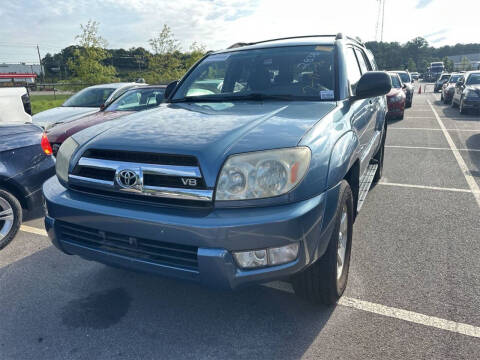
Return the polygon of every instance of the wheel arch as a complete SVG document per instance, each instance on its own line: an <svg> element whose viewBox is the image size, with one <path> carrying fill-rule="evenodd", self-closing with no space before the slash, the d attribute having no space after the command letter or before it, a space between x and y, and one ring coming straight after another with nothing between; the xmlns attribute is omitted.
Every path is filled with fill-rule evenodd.
<svg viewBox="0 0 480 360"><path fill-rule="evenodd" d="M25 195L20 186L13 182L8 180L6 177L0 175L0 188L5 190L9 192L14 196L15 196L20 203L22 207L22 209L28 209L29 207Z"/></svg>

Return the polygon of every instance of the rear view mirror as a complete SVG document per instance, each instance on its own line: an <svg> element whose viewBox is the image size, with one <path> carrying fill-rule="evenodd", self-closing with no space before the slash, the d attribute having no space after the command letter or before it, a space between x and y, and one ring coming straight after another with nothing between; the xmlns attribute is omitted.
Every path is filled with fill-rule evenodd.
<svg viewBox="0 0 480 360"><path fill-rule="evenodd" d="M177 80L168 84L166 88L164 94L164 98L169 100L170 94L171 96L178 83L178 80Z"/></svg>
<svg viewBox="0 0 480 360"><path fill-rule="evenodd" d="M371 71L364 74L360 79L357 85L355 99L358 100L373 97L385 95L390 92L392 85L390 76L386 72L378 71Z"/></svg>

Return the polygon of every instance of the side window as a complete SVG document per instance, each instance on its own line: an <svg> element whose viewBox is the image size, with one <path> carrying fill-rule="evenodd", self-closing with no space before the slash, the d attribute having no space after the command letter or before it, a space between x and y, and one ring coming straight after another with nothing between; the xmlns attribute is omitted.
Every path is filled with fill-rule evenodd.
<svg viewBox="0 0 480 360"><path fill-rule="evenodd" d="M346 52L345 56L347 71L347 77L351 88L351 92L354 96L356 92L356 86L361 76L361 72L358 64L357 59L354 53L354 49L352 48L348 48Z"/></svg>
<svg viewBox="0 0 480 360"><path fill-rule="evenodd" d="M362 52L358 49L355 49L355 51L361 70L362 75L370 70L369 67L366 62L365 57Z"/></svg>

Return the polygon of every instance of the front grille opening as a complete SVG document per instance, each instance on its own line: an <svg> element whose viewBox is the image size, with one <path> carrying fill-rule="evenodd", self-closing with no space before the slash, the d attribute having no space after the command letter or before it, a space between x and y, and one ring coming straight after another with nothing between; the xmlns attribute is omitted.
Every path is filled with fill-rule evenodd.
<svg viewBox="0 0 480 360"><path fill-rule="evenodd" d="M140 259L159 264L185 269L194 270L198 270L198 258L197 260L198 247L186 245L170 243L149 239L133 237L117 233L100 231L92 228L59 221L58 224L61 239L67 241L87 247L133 258Z"/></svg>
<svg viewBox="0 0 480 360"><path fill-rule="evenodd" d="M107 160L127 162L151 164L187 166L199 166L196 157L188 155L161 154L142 152L95 149L89 149L82 155L84 157Z"/></svg>
<svg viewBox="0 0 480 360"><path fill-rule="evenodd" d="M109 181L113 181L114 179L115 174L115 170L107 169L103 169L91 167L83 166L76 166L73 172L71 172L75 175L90 178L101 180Z"/></svg>

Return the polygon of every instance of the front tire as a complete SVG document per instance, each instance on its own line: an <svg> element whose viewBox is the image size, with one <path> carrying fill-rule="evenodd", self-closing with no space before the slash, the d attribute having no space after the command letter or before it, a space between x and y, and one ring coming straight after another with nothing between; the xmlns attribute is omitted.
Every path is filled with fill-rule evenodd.
<svg viewBox="0 0 480 360"><path fill-rule="evenodd" d="M385 126L382 136L381 145L379 149L375 155L374 158L377 162L378 163L378 167L373 180L373 183L378 183L382 177L383 175L384 152L387 131L387 127Z"/></svg>
<svg viewBox="0 0 480 360"><path fill-rule="evenodd" d="M0 250L2 249L11 242L17 233L20 227L22 219L22 209L20 204L16 197L6 190L0 189Z"/></svg>
<svg viewBox="0 0 480 360"><path fill-rule="evenodd" d="M327 249L322 257L320 258L310 266L292 278L292 284L296 294L301 297L315 304L333 305L341 297L346 287L350 262L353 224L353 196L349 185L347 181L343 180L340 186L339 199L334 220L334 228Z"/></svg>

